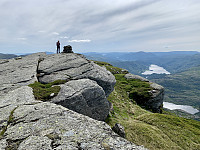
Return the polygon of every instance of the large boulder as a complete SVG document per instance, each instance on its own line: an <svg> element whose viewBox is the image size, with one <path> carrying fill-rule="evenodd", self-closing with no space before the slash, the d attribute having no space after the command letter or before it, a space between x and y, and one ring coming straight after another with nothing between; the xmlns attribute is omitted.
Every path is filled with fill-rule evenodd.
<svg viewBox="0 0 200 150"><path fill-rule="evenodd" d="M106 97L113 91L115 82L115 77L108 71L105 68L101 67L86 59L83 55L70 53L64 54L47 55L44 53L36 53L19 59L1 60L0 63L0 84L2 85L0 88L0 96L12 90L22 86L31 84L37 81L44 83L52 82L59 79L69 81L65 86L63 84L61 91L57 97L53 99L53 102L60 104L66 107L75 111L99 120L105 120L109 112L109 105ZM70 86L71 92L67 91ZM78 80L80 79L88 79L86 80ZM73 93L70 98L69 95ZM87 88L83 88L87 85ZM69 97L65 96L68 95Z"/></svg>
<svg viewBox="0 0 200 150"><path fill-rule="evenodd" d="M74 80L70 81L63 85L61 85L61 89L59 93L56 97L51 100L54 103L58 104L75 111L82 114L86 115L97 120L105 120L109 112L110 106L109 108L109 103L106 98L105 93L102 87L99 86L96 82L89 79L81 79L77 80Z"/></svg>
<svg viewBox="0 0 200 150"><path fill-rule="evenodd" d="M112 131L110 127L105 123L101 121L98 121L83 115L70 110L60 105L58 105L48 102L35 101L31 88L26 86L14 90L7 93L7 94L0 98L0 111L7 115L1 116L0 125L1 126L0 131L0 149L3 150L9 149L24 150L37 150L41 149L56 150L66 150L71 149L75 150L86 149L88 150L99 149L133 150L144 150L145 148L136 145L120 137ZM5 109L9 107L12 107L12 109Z"/></svg>
<svg viewBox="0 0 200 150"><path fill-rule="evenodd" d="M96 81L98 85L100 85L104 90L107 97L113 90L116 82L115 77L108 71L104 68L97 65L91 61L87 60L83 55L70 53L70 54L66 53L63 54L58 54L46 56L44 60L40 62L38 69L38 72L40 76L38 78L40 82L44 83L48 83L59 79L64 80L69 80L86 79L90 79Z"/></svg>
<svg viewBox="0 0 200 150"><path fill-rule="evenodd" d="M123 126L121 124L117 123L116 122L115 126L113 126L112 130L119 135L124 138L126 137L125 131Z"/></svg>

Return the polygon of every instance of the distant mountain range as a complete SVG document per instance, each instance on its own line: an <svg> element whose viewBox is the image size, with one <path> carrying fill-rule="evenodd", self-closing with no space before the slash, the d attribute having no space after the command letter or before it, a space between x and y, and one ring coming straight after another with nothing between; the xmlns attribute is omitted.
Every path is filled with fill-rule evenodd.
<svg viewBox="0 0 200 150"><path fill-rule="evenodd" d="M9 59L14 58L20 56L24 56L32 54L33 53L22 53L10 54L6 54L0 53L0 59ZM51 54L55 54L52 52L44 52L48 55Z"/></svg>
<svg viewBox="0 0 200 150"><path fill-rule="evenodd" d="M122 52L102 53L83 53L88 59L92 59L100 61L105 61L117 66L120 67L127 69L132 73L139 74L147 69L148 69L149 65L154 64L158 65L165 68L168 71L172 73L180 72L188 69L192 67L196 67L196 66L200 65L200 53L196 51L173 51L171 52ZM137 68L135 72L135 68L131 69L129 69L133 66L141 66L139 70Z"/></svg>
<svg viewBox="0 0 200 150"><path fill-rule="evenodd" d="M4 54L0 53L0 59L9 59L17 57L17 55L13 54Z"/></svg>

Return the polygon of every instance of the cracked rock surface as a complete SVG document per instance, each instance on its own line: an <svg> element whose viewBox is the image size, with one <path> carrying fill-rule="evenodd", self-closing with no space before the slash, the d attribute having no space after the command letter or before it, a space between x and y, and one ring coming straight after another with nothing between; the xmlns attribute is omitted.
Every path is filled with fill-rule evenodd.
<svg viewBox="0 0 200 150"><path fill-rule="evenodd" d="M33 96L31 88L26 86L22 87L9 92L6 96L0 98L0 103L1 109L7 107L11 106L15 109L5 109L5 117L0 119L6 120L7 122L6 128L5 128L1 128L1 134L3 129L4 129L4 133L0 139L0 150L12 149L23 150L76 150L85 149L89 150L100 149L104 150L107 149L132 150L136 149L140 150L144 150L145 148L141 146L137 146L134 144L120 137L112 131L110 127L105 123L101 121L98 121L68 109L62 106L47 102L36 101ZM15 98L12 102L12 94ZM4 102L8 100L8 106Z"/></svg>
<svg viewBox="0 0 200 150"><path fill-rule="evenodd" d="M47 57L39 64L38 71L40 74L39 81L43 83L48 83L59 79L66 80L73 79L71 80L84 79L90 79L96 81L100 87L101 86L104 90L107 97L113 90L116 82L115 77L108 71L104 68L99 66L92 62L87 60L83 55L77 54L73 54L69 53L71 54L58 54L50 55Z"/></svg>
<svg viewBox="0 0 200 150"><path fill-rule="evenodd" d="M70 82L63 85L61 91L56 98L53 99L52 102L56 103L75 111L91 117L98 120L105 120L105 119L109 113L109 104L106 98L113 90L116 82L115 77L108 71L104 68L99 66L88 60L82 55L72 53L47 55L44 53L36 53L22 58L17 60L16 59L0 60L0 95L6 94L6 93L22 86L31 84L38 80L42 83L47 83L52 82L58 80L65 80Z"/></svg>
<svg viewBox="0 0 200 150"><path fill-rule="evenodd" d="M36 76L37 72L36 72L38 65L38 60L46 54L44 53L36 53L22 58L22 59L17 60L13 59L3 60L0 61L0 95L1 95L8 92L9 91L15 89L24 85L28 85L37 81L37 77Z"/></svg>

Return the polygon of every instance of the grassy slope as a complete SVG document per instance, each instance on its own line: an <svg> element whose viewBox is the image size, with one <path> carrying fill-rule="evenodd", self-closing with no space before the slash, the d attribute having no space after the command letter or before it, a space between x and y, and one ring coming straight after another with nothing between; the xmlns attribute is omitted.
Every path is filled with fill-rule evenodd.
<svg viewBox="0 0 200 150"><path fill-rule="evenodd" d="M135 104L134 100L129 98L129 93L124 85L123 79L117 78L117 82L114 90L108 98L109 101L112 102L114 110L110 116L107 120L107 122L111 127L118 123L122 124L125 128L126 138L134 143L139 145L143 145L147 148L154 150L161 150L159 149L166 150L172 149L174 150L179 149L194 150L200 149L200 122L179 117L173 114L165 113L167 114L160 114L152 113L143 109ZM106 63L104 64L101 61L100 65L103 65L114 74L118 77L120 76L115 73L121 73L119 74L125 73L120 69L112 66Z"/></svg>

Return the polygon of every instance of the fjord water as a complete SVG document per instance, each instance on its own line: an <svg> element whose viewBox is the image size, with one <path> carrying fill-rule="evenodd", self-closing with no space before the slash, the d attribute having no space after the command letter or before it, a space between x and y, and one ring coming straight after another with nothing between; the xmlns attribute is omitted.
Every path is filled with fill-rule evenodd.
<svg viewBox="0 0 200 150"><path fill-rule="evenodd" d="M194 114L199 112L199 111L191 106L185 105L178 105L171 103L167 102L163 102L163 107L171 110L175 110L180 109L187 112L187 113Z"/></svg>
<svg viewBox="0 0 200 150"><path fill-rule="evenodd" d="M151 66L150 64L149 70L148 70L141 74L146 75L150 75L154 73L157 74L170 74L170 72L169 72L162 67L161 67L157 65L152 64Z"/></svg>

